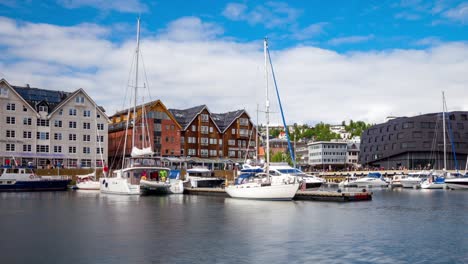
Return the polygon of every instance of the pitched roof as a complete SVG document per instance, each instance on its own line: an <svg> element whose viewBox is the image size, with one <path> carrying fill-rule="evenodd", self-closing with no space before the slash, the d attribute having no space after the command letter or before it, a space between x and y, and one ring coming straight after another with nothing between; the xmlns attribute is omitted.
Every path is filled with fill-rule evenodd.
<svg viewBox="0 0 468 264"><path fill-rule="evenodd" d="M234 111L225 113L215 113L211 114L212 118L221 131L223 132L231 126L231 124L245 112L245 110L238 110Z"/></svg>
<svg viewBox="0 0 468 264"><path fill-rule="evenodd" d="M17 86L12 86L13 89L33 108L37 110L37 106L41 103L45 103L48 105L48 109L49 113L53 111L62 101L72 94L72 93L60 91L56 91L36 88Z"/></svg>
<svg viewBox="0 0 468 264"><path fill-rule="evenodd" d="M194 107L182 110L176 109L169 109L169 111L174 117L184 130L186 130L188 126L189 126L199 113L201 113L204 109L208 109L206 105L200 105Z"/></svg>

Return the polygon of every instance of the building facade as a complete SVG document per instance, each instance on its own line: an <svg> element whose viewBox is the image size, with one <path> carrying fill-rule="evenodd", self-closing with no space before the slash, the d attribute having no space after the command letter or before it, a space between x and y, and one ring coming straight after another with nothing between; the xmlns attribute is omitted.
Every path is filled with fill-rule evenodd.
<svg viewBox="0 0 468 264"><path fill-rule="evenodd" d="M181 149L181 128L176 120L160 100L156 100L145 104L144 111L141 105L137 107L136 116L135 138L134 143L138 148L151 147L155 156L169 157L170 156L179 156L184 153ZM111 167L119 166L124 155L123 151L125 150L125 157L129 157L132 149L133 129L132 122L128 122L128 118L133 121L133 109L127 109L117 113L110 117L111 123L109 126L109 160L112 162ZM129 124L127 129L127 121ZM125 141L125 134L127 137Z"/></svg>
<svg viewBox="0 0 468 264"><path fill-rule="evenodd" d="M430 169L443 169L444 146L442 113L432 113L411 117L402 117L391 119L384 123L376 125L364 131L361 138L360 153L359 162L364 166L387 168ZM446 113L446 137L447 169L452 170L457 168L464 168L468 152L468 112L462 112L458 111Z"/></svg>
<svg viewBox="0 0 468 264"><path fill-rule="evenodd" d="M35 88L10 85L6 80L2 79L0 83L0 119L2 124L0 128L0 160L3 164L8 159L14 158L17 162L23 165L32 164L39 167L61 166L66 167L81 167L86 168L103 166L101 160L107 162L108 126L109 120L103 108L97 107L95 102L89 97L83 89L79 89L72 93Z"/></svg>
<svg viewBox="0 0 468 264"><path fill-rule="evenodd" d="M308 144L309 158L309 164L312 168L326 170L332 170L341 169L346 167L347 153L347 142L334 142L320 141L318 142L313 142Z"/></svg>

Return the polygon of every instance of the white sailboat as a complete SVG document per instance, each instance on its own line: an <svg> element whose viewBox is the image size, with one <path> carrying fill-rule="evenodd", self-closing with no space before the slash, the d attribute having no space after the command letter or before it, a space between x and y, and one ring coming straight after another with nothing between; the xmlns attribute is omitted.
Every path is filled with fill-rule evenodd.
<svg viewBox="0 0 468 264"><path fill-rule="evenodd" d="M444 92L442 92L443 102L443 109L442 113L443 121L443 145L444 165L443 170L441 173L431 172L431 173L428 178L421 183L421 188L424 189L444 189L446 186L445 181L445 177L447 165L447 161L446 140L446 127L445 114L447 109L446 104Z"/></svg>
<svg viewBox="0 0 468 264"><path fill-rule="evenodd" d="M468 190L468 172L467 174L468 166L468 156L467 154L467 159L466 161L464 175L453 178L447 179L445 179L445 182L448 188L456 190Z"/></svg>
<svg viewBox="0 0 468 264"><path fill-rule="evenodd" d="M265 38L264 43L265 71L266 85L266 136L267 140L266 145L266 160L264 172L253 174L253 176L243 179L243 181L236 184L227 186L225 189L228 195L233 198L253 199L264 200L291 200L295 195L299 187L299 183L296 178L288 175L282 175L274 176L270 174L269 165L269 144L268 140L269 136L269 108L268 85L268 70L267 63L269 60L271 66L271 59L269 59L267 40Z"/></svg>
<svg viewBox="0 0 468 264"><path fill-rule="evenodd" d="M156 159L152 158L153 151L150 146L147 146L144 139L141 148L139 148L135 145L136 139L135 141L137 122L137 108L138 70L140 31L140 20L138 17L137 26L137 43L136 47L135 82L133 100L132 136L132 148L130 158L125 158L127 141L127 134L130 123L130 114L131 108L128 110L123 149L123 157L121 167L122 169L114 170L111 177L105 177L100 179L100 189L101 193L131 195L140 195L140 179L150 176L150 178L160 172L160 169L166 170L166 168L160 168L156 167ZM145 120L142 121L142 135L146 135L144 125ZM144 104L142 106L142 112L145 108ZM141 116L145 116L143 112ZM141 137L145 139L146 136Z"/></svg>

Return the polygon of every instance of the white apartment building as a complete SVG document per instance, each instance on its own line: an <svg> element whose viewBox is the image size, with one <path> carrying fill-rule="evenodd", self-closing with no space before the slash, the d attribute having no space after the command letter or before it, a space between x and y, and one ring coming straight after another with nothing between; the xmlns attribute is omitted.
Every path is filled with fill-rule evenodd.
<svg viewBox="0 0 468 264"><path fill-rule="evenodd" d="M95 103L86 93L83 89L79 89L72 93L34 88L28 86L24 87L10 85L6 80L0 79L0 161L3 166L7 159L14 159L22 165L32 164L39 167L55 166L59 164L67 168L77 168L102 167L101 159L107 163L108 143L108 127L109 119L101 107L96 107Z"/></svg>
<svg viewBox="0 0 468 264"><path fill-rule="evenodd" d="M347 147L347 142L330 142L320 141L318 142L313 142L308 144L309 158L308 163L312 167L327 169L339 167L343 167L346 165Z"/></svg>

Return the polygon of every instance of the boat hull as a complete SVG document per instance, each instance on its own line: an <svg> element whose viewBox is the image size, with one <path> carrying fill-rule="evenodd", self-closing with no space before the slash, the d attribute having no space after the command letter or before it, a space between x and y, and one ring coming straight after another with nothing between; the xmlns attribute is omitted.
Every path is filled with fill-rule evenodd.
<svg viewBox="0 0 468 264"><path fill-rule="evenodd" d="M405 180L403 181L402 179L401 183L403 188L414 188L415 186L419 186L421 182L421 180Z"/></svg>
<svg viewBox="0 0 468 264"><path fill-rule="evenodd" d="M76 183L76 187L80 190L100 190L100 182L98 181L88 181L84 182Z"/></svg>
<svg viewBox="0 0 468 264"><path fill-rule="evenodd" d="M446 184L444 183L430 183L424 182L422 183L421 184L421 188L424 189L442 189L446 188Z"/></svg>
<svg viewBox="0 0 468 264"><path fill-rule="evenodd" d="M179 194L183 193L183 182L180 180L176 180L168 183L168 182L149 181L145 180L141 180L140 183L140 191L142 195L162 195L175 194Z"/></svg>
<svg viewBox="0 0 468 264"><path fill-rule="evenodd" d="M140 186L138 185L130 184L126 179L120 178L103 178L101 179L100 180L100 191L103 193L110 194L131 195L139 195L140 193Z"/></svg>
<svg viewBox="0 0 468 264"><path fill-rule="evenodd" d="M445 182L448 188L456 190L467 190L468 188L468 178L462 178L458 179L446 179Z"/></svg>
<svg viewBox="0 0 468 264"><path fill-rule="evenodd" d="M12 181L15 183L7 184L8 180L2 180L0 186L0 191L5 192L9 192L32 191L63 191L67 190L67 187L71 180L47 180L25 181Z"/></svg>
<svg viewBox="0 0 468 264"><path fill-rule="evenodd" d="M257 185L245 185L247 186L239 185L232 185L225 188L226 192L230 197L235 198L244 199L267 200L292 200L296 193L299 187L299 183L292 183L294 184L272 185L267 186Z"/></svg>
<svg viewBox="0 0 468 264"><path fill-rule="evenodd" d="M214 178L212 179L191 179L187 182L188 184L187 188L188 187L199 188L218 188L225 184L225 180L223 179Z"/></svg>
<svg viewBox="0 0 468 264"><path fill-rule="evenodd" d="M383 181L371 181L367 182L361 181L363 182L355 182L355 184L358 188L365 187L388 187L388 183L387 183Z"/></svg>

